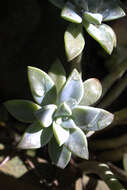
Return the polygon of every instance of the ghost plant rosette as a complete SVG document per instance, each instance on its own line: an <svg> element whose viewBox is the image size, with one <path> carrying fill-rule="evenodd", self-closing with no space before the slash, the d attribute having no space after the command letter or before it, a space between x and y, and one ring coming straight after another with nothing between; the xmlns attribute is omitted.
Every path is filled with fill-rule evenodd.
<svg viewBox="0 0 127 190"><path fill-rule="evenodd" d="M61 17L66 20L71 22L71 24L70 24L65 32L64 38L65 42L65 48L68 61L70 61L77 57L83 50L84 49L85 41L83 33L83 28L100 44L108 54L112 53L114 47L116 47L116 36L112 28L106 24L102 24L104 22L120 18L126 15L125 14L124 10L120 7L120 2L117 0L73 0L75 1L69 0L48 0L51 2L56 6L61 9Z"/></svg>
<svg viewBox="0 0 127 190"><path fill-rule="evenodd" d="M26 149L34 149L42 147L48 143L48 148L50 157L53 163L61 168L65 168L70 160L72 154L84 159L88 159L88 151L86 135L85 134L89 131L95 131L103 129L111 123L113 119L113 115L107 111L97 108L88 106L95 103L101 95L102 90L100 82L96 78L89 79L84 82L82 81L81 76L75 68L66 80L66 78L64 69L58 60L52 67L48 75L43 71L37 68L33 67L28 67L28 77L31 91L34 99L36 103L26 100L11 100L4 103L9 112L19 121L27 123L31 123L30 125L24 134L17 148Z"/></svg>

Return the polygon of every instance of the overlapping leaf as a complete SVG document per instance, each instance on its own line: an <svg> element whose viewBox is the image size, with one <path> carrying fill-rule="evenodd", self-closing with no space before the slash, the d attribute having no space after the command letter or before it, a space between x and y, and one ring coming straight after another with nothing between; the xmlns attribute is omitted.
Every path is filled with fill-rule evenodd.
<svg viewBox="0 0 127 190"><path fill-rule="evenodd" d="M113 114L112 114L109 112L105 110L101 109L88 106L77 106L72 110L72 114L74 118L74 120L77 126L79 126L81 129L90 131L91 130L95 131L100 130L106 127L111 124L111 123L113 120Z"/></svg>
<svg viewBox="0 0 127 190"><path fill-rule="evenodd" d="M84 40L82 27L81 25L71 24L70 24L65 32L64 36L65 46L65 50L67 57L68 61L70 61L77 57L79 55L80 55L83 50L83 49L85 45L85 40Z"/></svg>
<svg viewBox="0 0 127 190"><path fill-rule="evenodd" d="M26 100L9 100L11 101L7 101L4 103L7 109L12 116L18 120L22 122L28 123L32 123L35 119L35 115L34 114L37 110L41 108L40 106L30 101Z"/></svg>
<svg viewBox="0 0 127 190"><path fill-rule="evenodd" d="M55 139L56 138L52 138L50 142L49 141L48 151L49 149L49 154L53 163L54 164L61 168L65 168L69 162L71 157L71 153L64 145L60 147L57 143Z"/></svg>
<svg viewBox="0 0 127 190"><path fill-rule="evenodd" d="M59 103L72 101L74 104L78 104L81 100L83 96L84 88L83 90L83 85L80 74L78 72L75 68L70 75L64 86L61 91L59 97L58 101Z"/></svg>
<svg viewBox="0 0 127 190"><path fill-rule="evenodd" d="M51 90L50 99L50 101L55 99L56 93L53 91L56 91L54 83L52 79L43 71L37 68L33 67L30 67L29 65L28 70L28 77L31 90L33 97L38 104L42 104L42 102L47 93L50 93ZM52 98L51 96L52 94L53 96Z"/></svg>

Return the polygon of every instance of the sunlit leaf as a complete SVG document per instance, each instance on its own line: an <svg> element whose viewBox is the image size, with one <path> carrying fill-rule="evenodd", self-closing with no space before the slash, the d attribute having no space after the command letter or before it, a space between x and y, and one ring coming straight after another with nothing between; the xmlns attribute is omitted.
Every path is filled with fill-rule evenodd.
<svg viewBox="0 0 127 190"><path fill-rule="evenodd" d="M97 13L93 13L85 11L83 15L83 19L92 24L101 24L103 17L101 14Z"/></svg>
<svg viewBox="0 0 127 190"><path fill-rule="evenodd" d="M23 149L34 149L42 147L48 143L52 137L53 135L52 127L46 128L47 129L42 129L41 125L37 122L35 122L29 126L23 136L18 146L18 148Z"/></svg>
<svg viewBox="0 0 127 190"><path fill-rule="evenodd" d="M101 84L98 79L92 78L89 79L85 81L84 80L83 86L84 84L84 94L82 99L80 103L80 105L85 105L83 106L91 105L97 102L97 101L101 96L102 92L102 88Z"/></svg>
<svg viewBox="0 0 127 190"><path fill-rule="evenodd" d="M68 118L69 119L65 118L62 118L61 125L63 127L67 129L71 128L75 128L76 126L76 125L73 120Z"/></svg>
<svg viewBox="0 0 127 190"><path fill-rule="evenodd" d="M50 142L49 143L49 144L48 148L50 157L53 163L54 164L61 168L65 168L69 162L71 157L71 153L64 145L60 147L56 141L55 138L52 138Z"/></svg>
<svg viewBox="0 0 127 190"><path fill-rule="evenodd" d="M53 127L52 125L53 129L53 132L57 142L59 146L63 145L67 140L69 136L69 130L67 129L65 129L55 122L53 122Z"/></svg>
<svg viewBox="0 0 127 190"><path fill-rule="evenodd" d="M76 125L85 130L86 130L90 131L91 130L95 131L100 130L106 127L111 124L111 121L112 123L114 117L112 116L114 115L109 112L105 110L98 108L96 108L88 106L79 106L75 107L72 111L72 114L74 118L75 119L73 119L76 124Z"/></svg>
<svg viewBox="0 0 127 190"><path fill-rule="evenodd" d="M76 69L74 69L68 78L68 79L65 84L65 85L61 91L61 93L60 93L58 102L60 103L64 102L68 103L67 102L72 100L75 103L73 104L78 104L81 100L83 96L84 89L83 88L83 83L80 75Z"/></svg>
<svg viewBox="0 0 127 190"><path fill-rule="evenodd" d="M11 101L6 101L4 104L11 115L18 120L22 122L30 123L34 121L35 119L34 113L39 109L41 108L40 106L30 101L24 100L9 100Z"/></svg>
<svg viewBox="0 0 127 190"><path fill-rule="evenodd" d="M58 94L60 90L66 81L66 73L63 66L62 65L59 59L57 59L53 65L51 67L48 74L49 74L50 78L51 77L55 84L57 91Z"/></svg>
<svg viewBox="0 0 127 190"><path fill-rule="evenodd" d="M72 112L68 105L65 103L65 102L61 104L56 111L54 115L54 117L64 117L69 116L73 113Z"/></svg>
<svg viewBox="0 0 127 190"><path fill-rule="evenodd" d="M87 141L86 137L84 133L80 128L76 127L71 129L70 130L70 134L68 139L65 143L65 146L74 154L84 159L88 159L88 152Z"/></svg>
<svg viewBox="0 0 127 190"><path fill-rule="evenodd" d="M57 108L57 106L52 104L50 105L43 106L40 110L38 110L35 114L36 118L40 123L42 126L43 127L48 127L52 124L53 120L53 115L55 111Z"/></svg>
<svg viewBox="0 0 127 190"><path fill-rule="evenodd" d="M105 16L106 17L102 20L106 21L109 21L117 19L125 16L126 15L124 11L120 6L117 6L115 7L111 9L109 9L107 16ZM105 11L103 12L104 16L106 13L106 8Z"/></svg>
<svg viewBox="0 0 127 190"><path fill-rule="evenodd" d="M42 128L38 122L34 122L36 123L31 124L26 131L23 136L18 146L18 148L23 149L33 149L40 148L41 146L41 137L43 129Z"/></svg>
<svg viewBox="0 0 127 190"><path fill-rule="evenodd" d="M114 44L115 46L116 37L117 36L113 35L113 31L110 30L112 30L108 25L104 24L99 25L95 25L84 22L85 23L83 23L86 30L89 34L90 35L101 45L108 54L111 54L113 50Z"/></svg>
<svg viewBox="0 0 127 190"><path fill-rule="evenodd" d="M67 2L63 8L61 13L61 17L68 21L75 23L81 23L82 22L82 18L77 14L75 7L72 3L68 2Z"/></svg>
<svg viewBox="0 0 127 190"><path fill-rule="evenodd" d="M68 61L70 61L77 57L79 55L80 55L84 48L85 44L85 42L83 34L82 26L80 25L74 24L70 24L65 32L64 37L65 44L65 48L66 54Z"/></svg>
<svg viewBox="0 0 127 190"><path fill-rule="evenodd" d="M53 89L54 85L54 83L50 77L43 71L37 68L29 66L28 69L28 77L31 90L33 97L38 104L41 104L43 99L48 92Z"/></svg>

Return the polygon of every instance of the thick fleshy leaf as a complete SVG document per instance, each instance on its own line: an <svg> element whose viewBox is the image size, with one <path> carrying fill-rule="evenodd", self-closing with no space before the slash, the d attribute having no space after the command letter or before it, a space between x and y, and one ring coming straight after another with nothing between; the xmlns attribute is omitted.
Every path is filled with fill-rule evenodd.
<svg viewBox="0 0 127 190"><path fill-rule="evenodd" d="M103 47L108 54L111 54L113 50L114 44L115 46L116 37L113 32L111 28L110 26L109 28L109 26L105 24L97 25L90 24L86 22L83 23L86 30L89 34L90 35Z"/></svg>
<svg viewBox="0 0 127 190"><path fill-rule="evenodd" d="M74 119L73 119L76 124L76 125L85 130L91 131L89 130L91 130L95 131L100 130L106 127L111 124L111 121L112 123L114 117L112 116L114 115L109 112L105 110L98 108L91 107L87 106L78 106L76 107L72 110L72 114Z"/></svg>
<svg viewBox="0 0 127 190"><path fill-rule="evenodd" d="M61 91L59 96L58 99L58 103L61 104L63 102L72 102L75 104L73 105L78 104L79 104L79 103L81 100L83 96L84 91L83 84L82 80L80 75L76 69L74 69L68 78L67 83L66 81L65 85Z"/></svg>
<svg viewBox="0 0 127 190"><path fill-rule="evenodd" d="M50 142L49 141L49 145L48 148L50 157L53 163L54 164L58 166L59 167L64 169L67 165L69 162L71 157L71 153L64 145L60 147L56 141L55 138L52 138Z"/></svg>
<svg viewBox="0 0 127 190"><path fill-rule="evenodd" d="M84 133L80 128L76 127L71 129L70 130L70 134L68 139L65 143L65 145L71 152L79 157L83 158L84 159L88 159L88 152L87 141L86 137Z"/></svg>
<svg viewBox="0 0 127 190"><path fill-rule="evenodd" d="M83 15L83 19L87 21L88 23L95 24L101 24L103 17L101 14L97 13L93 13L85 11Z"/></svg>
<svg viewBox="0 0 127 190"><path fill-rule="evenodd" d="M102 88L101 84L98 79L92 78L89 79L85 81L84 80L83 86L84 84L84 94L82 99L80 103L80 105L85 105L83 106L91 105L97 102L97 101L101 96L102 92Z"/></svg>
<svg viewBox="0 0 127 190"><path fill-rule="evenodd" d="M73 120L68 118L69 119L63 118L62 117L61 125L62 127L68 129L77 127L76 126L76 125Z"/></svg>
<svg viewBox="0 0 127 190"><path fill-rule="evenodd" d="M69 106L65 103L65 102L61 104L56 111L54 115L54 117L64 117L69 116L73 113L72 112Z"/></svg>
<svg viewBox="0 0 127 190"><path fill-rule="evenodd" d="M53 135L52 127L46 128L47 129L42 129L41 125L37 122L34 123L28 127L28 128L24 134L22 138L20 144L19 142L18 148L25 149L34 149L42 147L48 143L52 137Z"/></svg>
<svg viewBox="0 0 127 190"><path fill-rule="evenodd" d="M61 63L59 59L57 59L53 65L51 67L48 74L49 74L50 78L51 77L55 84L57 91L58 94L60 90L66 81L66 74L64 68Z"/></svg>
<svg viewBox="0 0 127 190"><path fill-rule="evenodd" d="M82 19L76 12L75 6L71 3L69 2L67 2L62 10L61 15L61 17L68 21L75 23L81 23L82 21Z"/></svg>
<svg viewBox="0 0 127 190"><path fill-rule="evenodd" d="M52 125L53 129L53 132L57 142L59 146L62 146L67 140L69 136L69 130L67 129L65 129L55 122L53 122L53 127Z"/></svg>
<svg viewBox="0 0 127 190"><path fill-rule="evenodd" d="M29 66L28 69L28 77L31 90L33 97L38 104L41 104L44 98L47 93L50 93L50 98L54 99L54 89L55 91L54 83L52 79L43 71L37 68ZM51 98L51 94L53 95L53 97Z"/></svg>
<svg viewBox="0 0 127 190"><path fill-rule="evenodd" d="M65 32L64 37L65 44L65 48L66 54L68 61L71 61L79 55L80 55L83 50L85 45L85 41L83 35L83 30L81 25L71 24L70 24Z"/></svg>
<svg viewBox="0 0 127 190"><path fill-rule="evenodd" d="M36 123L31 124L26 131L23 136L18 146L18 148L23 149L33 149L40 148L41 146L41 137L43 130L39 123L38 122L34 122Z"/></svg>
<svg viewBox="0 0 127 190"><path fill-rule="evenodd" d="M107 16L104 17L106 18L102 19L105 21L109 21L117 19L125 16L126 15L124 11L120 6L117 6L115 7L111 9L109 9ZM107 14L105 12L107 11L105 10L103 14Z"/></svg>
<svg viewBox="0 0 127 190"><path fill-rule="evenodd" d="M22 122L29 123L33 122L35 119L34 113L39 109L41 108L40 106L30 101L24 100L9 100L11 101L6 101L4 104L11 115L18 120Z"/></svg>
<svg viewBox="0 0 127 190"><path fill-rule="evenodd" d="M65 0L49 0L52 4L61 9L61 7L62 9L65 3Z"/></svg>
<svg viewBox="0 0 127 190"><path fill-rule="evenodd" d="M123 156L123 166L127 176L127 154L126 152Z"/></svg>
<svg viewBox="0 0 127 190"><path fill-rule="evenodd" d="M39 121L43 128L44 127L48 127L52 124L53 120L53 115L55 111L57 108L57 106L53 104L50 105L44 106L40 109L41 110L36 111L35 115L37 120Z"/></svg>

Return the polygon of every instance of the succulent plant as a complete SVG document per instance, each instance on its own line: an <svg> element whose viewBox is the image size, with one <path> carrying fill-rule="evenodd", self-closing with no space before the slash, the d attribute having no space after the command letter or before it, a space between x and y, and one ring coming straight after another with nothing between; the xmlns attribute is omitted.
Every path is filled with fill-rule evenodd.
<svg viewBox="0 0 127 190"><path fill-rule="evenodd" d="M48 0L51 2L56 6L63 10L61 12L61 17L66 20L72 22L68 27L66 31L65 32L64 38L65 42L65 48L68 61L70 61L77 57L83 50L84 49L85 41L83 34L83 28L100 44L108 54L112 53L114 47L116 47L116 37L115 33L111 27L107 25L102 23L103 22L113 20L125 16L124 10L120 7L119 3L120 4L118 0L95 0L97 1L91 0L74 0L76 1L68 0Z"/></svg>
<svg viewBox="0 0 127 190"><path fill-rule="evenodd" d="M29 66L28 69L28 76L31 92L34 99L36 103L26 100L10 100L5 102L5 106L11 115L21 122L30 123L18 145L18 148L25 149L34 149L42 147L48 143L48 148L50 157L53 163L59 167L65 168L70 160L72 154L84 159L88 159L88 151L87 140L86 135L88 131L95 131L103 129L111 123L113 119L113 115L109 111L89 106L93 104L100 98L102 90L100 82L94 78L89 79L83 82L80 75L75 68L66 80L65 70L62 65L58 59L52 66L48 74L41 70L37 68Z"/></svg>

